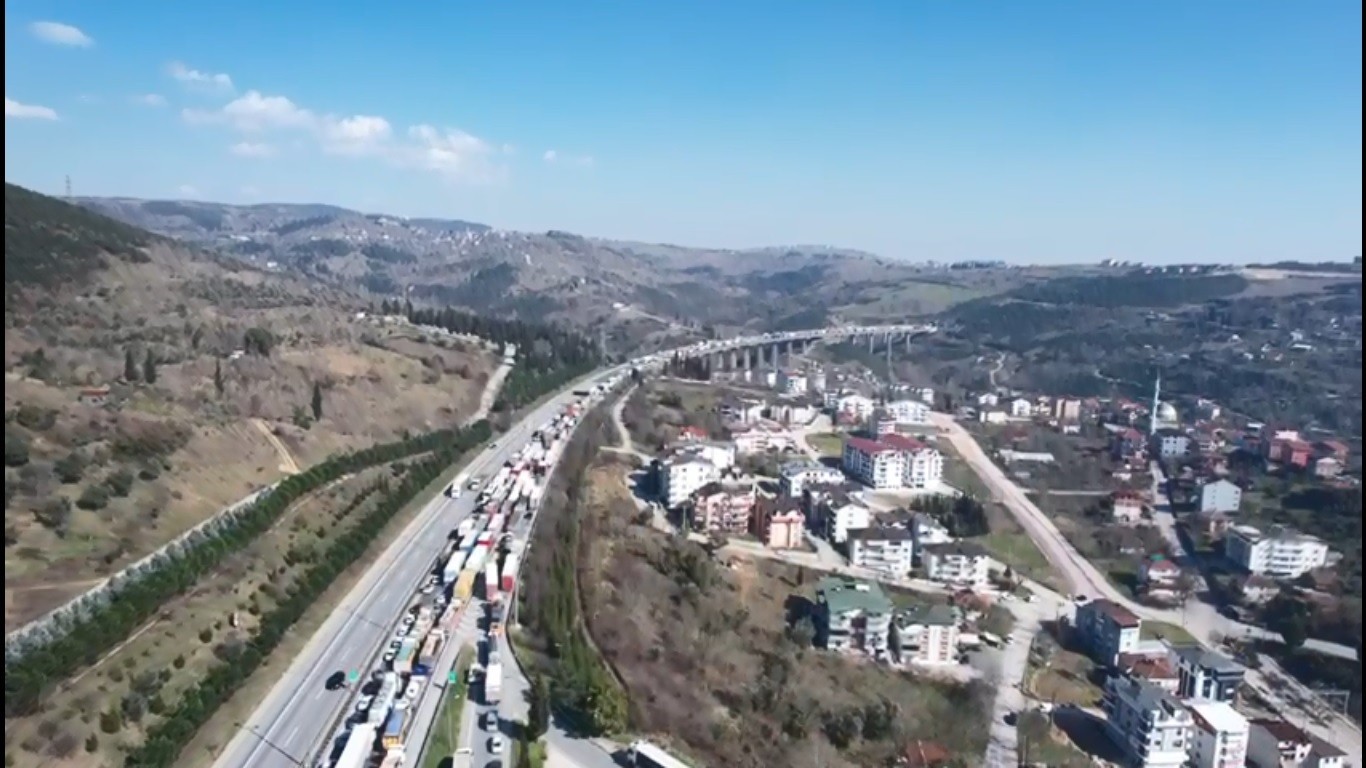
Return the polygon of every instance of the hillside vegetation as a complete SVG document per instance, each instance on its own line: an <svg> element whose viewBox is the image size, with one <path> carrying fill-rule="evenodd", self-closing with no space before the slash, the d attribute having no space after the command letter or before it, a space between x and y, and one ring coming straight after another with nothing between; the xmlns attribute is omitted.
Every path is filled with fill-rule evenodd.
<svg viewBox="0 0 1366 768"><path fill-rule="evenodd" d="M458 424L474 412L498 358L476 341L449 336L427 338L406 324L382 325L357 315L366 304L350 295L203 253L42 195L6 185L6 630L43 613L251 492L340 451Z"/></svg>

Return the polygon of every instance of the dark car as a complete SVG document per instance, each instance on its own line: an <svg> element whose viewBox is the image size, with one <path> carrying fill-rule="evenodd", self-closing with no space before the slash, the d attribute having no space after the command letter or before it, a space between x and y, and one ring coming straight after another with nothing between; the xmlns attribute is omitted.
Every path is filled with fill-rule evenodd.
<svg viewBox="0 0 1366 768"><path fill-rule="evenodd" d="M330 691L334 691L343 687L347 678L343 671L337 671L327 678L325 685L326 689Z"/></svg>

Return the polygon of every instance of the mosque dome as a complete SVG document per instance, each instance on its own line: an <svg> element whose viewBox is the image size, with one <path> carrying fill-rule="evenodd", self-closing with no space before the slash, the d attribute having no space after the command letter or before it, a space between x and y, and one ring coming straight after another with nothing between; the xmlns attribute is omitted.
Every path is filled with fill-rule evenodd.
<svg viewBox="0 0 1366 768"><path fill-rule="evenodd" d="M1171 403L1163 402L1158 405L1156 417L1159 422L1168 423L1175 423L1179 421L1179 415L1176 408Z"/></svg>

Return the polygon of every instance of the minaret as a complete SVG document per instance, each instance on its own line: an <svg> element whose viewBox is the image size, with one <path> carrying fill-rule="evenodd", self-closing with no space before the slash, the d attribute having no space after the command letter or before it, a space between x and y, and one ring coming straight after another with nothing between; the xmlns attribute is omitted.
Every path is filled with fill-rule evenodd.
<svg viewBox="0 0 1366 768"><path fill-rule="evenodd" d="M1161 383L1160 370L1156 378L1150 416L1150 435L1155 435L1158 429L1158 414L1160 405Z"/></svg>

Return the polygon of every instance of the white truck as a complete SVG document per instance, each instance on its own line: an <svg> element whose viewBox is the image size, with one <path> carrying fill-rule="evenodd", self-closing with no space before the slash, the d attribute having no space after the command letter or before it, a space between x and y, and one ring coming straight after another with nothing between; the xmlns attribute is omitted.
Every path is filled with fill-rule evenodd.
<svg viewBox="0 0 1366 768"><path fill-rule="evenodd" d="M485 705L495 705L499 703L502 681L502 662L493 662L486 667L483 678L483 697Z"/></svg>

